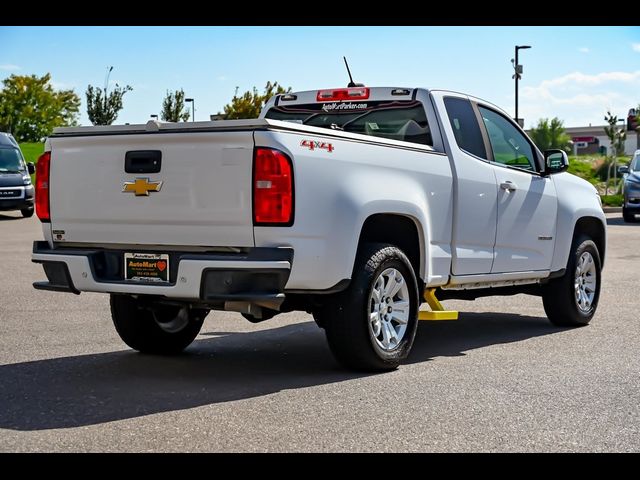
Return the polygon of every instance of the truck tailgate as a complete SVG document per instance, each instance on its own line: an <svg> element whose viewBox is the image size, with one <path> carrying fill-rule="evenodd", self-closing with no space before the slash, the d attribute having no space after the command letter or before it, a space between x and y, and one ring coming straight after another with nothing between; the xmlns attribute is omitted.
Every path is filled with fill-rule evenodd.
<svg viewBox="0 0 640 480"><path fill-rule="evenodd" d="M50 185L51 224L55 241L103 244L151 244L156 245L245 247L254 245L251 188L253 153L253 132L249 129L243 131L203 131L199 132L123 134L84 136L51 137L51 162ZM125 173L125 157L128 151L161 151L161 167L159 173ZM124 190L125 182L135 182L137 178L143 187L149 182L162 182L159 191L151 191L146 195Z"/></svg>

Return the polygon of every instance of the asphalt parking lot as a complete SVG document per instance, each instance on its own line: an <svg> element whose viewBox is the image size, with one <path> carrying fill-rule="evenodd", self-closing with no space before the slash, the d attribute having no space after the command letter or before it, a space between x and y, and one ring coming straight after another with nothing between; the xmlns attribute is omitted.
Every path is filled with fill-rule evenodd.
<svg viewBox="0 0 640 480"><path fill-rule="evenodd" d="M623 224L620 214L609 214L608 250L599 310L590 327L563 330L548 323L539 298L526 296L485 298L474 302L448 301L444 305L461 310L459 322L422 322L409 363L389 374L364 375L345 372L333 361L322 332L307 314L286 314L258 325L250 324L238 314L211 312L198 338L185 354L171 359L143 356L125 348L111 324L107 296L87 293L78 296L33 290L31 282L45 278L40 266L30 263L31 242L41 238L40 221L13 212L0 214L0 450L5 452L32 451L215 451L349 451L640 451L640 329L637 275L640 270L640 225Z"/></svg>

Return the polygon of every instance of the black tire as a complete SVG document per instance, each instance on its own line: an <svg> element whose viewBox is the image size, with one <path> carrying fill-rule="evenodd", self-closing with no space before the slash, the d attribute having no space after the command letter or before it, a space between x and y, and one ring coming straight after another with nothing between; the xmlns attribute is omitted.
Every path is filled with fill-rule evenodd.
<svg viewBox="0 0 640 480"><path fill-rule="evenodd" d="M416 335L419 298L416 277L413 269L406 255L399 248L386 244L365 244L358 253L350 285L345 291L332 297L323 308L315 312L318 323L324 327L329 346L338 362L347 368L360 371L389 371L397 368L400 363L408 357ZM376 281L388 268L393 268L403 276L408 291L409 311L405 333L394 348L386 350L377 343L370 319L370 312L374 301L370 299ZM381 328L378 339L384 334ZM395 297L401 294L396 292Z"/></svg>
<svg viewBox="0 0 640 480"><path fill-rule="evenodd" d="M628 211L628 210L623 207L622 212L624 221L628 223L637 223L638 221L634 213Z"/></svg>
<svg viewBox="0 0 640 480"><path fill-rule="evenodd" d="M28 218L33 216L34 212L34 207L31 207L27 208L21 209L21 214L22 212L23 217Z"/></svg>
<svg viewBox="0 0 640 480"><path fill-rule="evenodd" d="M601 260L596 244L587 235L579 235L573 242L569 260L565 274L561 277L551 281L543 287L543 305L548 318L554 325L566 327L575 327L588 325L596 311L598 303L601 283ZM593 299L588 307L584 309L579 306L576 297L575 278L579 260L584 253L589 253L595 265L595 289Z"/></svg>
<svg viewBox="0 0 640 480"><path fill-rule="evenodd" d="M178 307L166 305L159 305L153 306L153 310L141 307L140 302L132 297L124 295L111 295L110 303L113 323L120 337L129 347L142 353L166 355L177 354L189 346L198 334L208 311L192 309L188 310L182 310ZM177 319L179 315L188 315L188 322L173 329L169 322ZM161 324L165 325L164 329Z"/></svg>

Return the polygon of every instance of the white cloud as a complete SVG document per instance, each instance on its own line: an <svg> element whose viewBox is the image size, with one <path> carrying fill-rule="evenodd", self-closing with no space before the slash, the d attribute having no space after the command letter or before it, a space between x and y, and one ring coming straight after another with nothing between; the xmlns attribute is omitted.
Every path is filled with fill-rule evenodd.
<svg viewBox="0 0 640 480"><path fill-rule="evenodd" d="M632 43L631 46L634 51L639 52L640 52L640 43Z"/></svg>
<svg viewBox="0 0 640 480"><path fill-rule="evenodd" d="M581 86L595 86L614 81L619 82L634 83L640 80L640 70L633 72L604 72L593 75L589 75L578 72L573 72L557 78L543 81L539 88L550 88L564 85Z"/></svg>
<svg viewBox="0 0 640 480"><path fill-rule="evenodd" d="M565 126L577 126L604 123L603 117L607 110L620 117L626 117L628 109L638 104L637 92L640 91L640 70L629 72L616 71L593 74L584 74L580 72L574 72L555 78L543 81L537 86L526 86L522 89L521 98L521 110L527 121L527 126L542 117L558 117L565 121Z"/></svg>
<svg viewBox="0 0 640 480"><path fill-rule="evenodd" d="M65 82L59 82L52 80L51 79L50 83L53 88L57 90L65 90L74 89L76 86L74 84L70 84Z"/></svg>
<svg viewBox="0 0 640 480"><path fill-rule="evenodd" d="M8 71L12 71L19 70L22 68L20 66L13 64L0 64L0 70Z"/></svg>
<svg viewBox="0 0 640 480"><path fill-rule="evenodd" d="M215 78L219 81L225 81L229 78L228 77L224 75L221 75Z"/></svg>
<svg viewBox="0 0 640 480"><path fill-rule="evenodd" d="M579 50L578 51L582 53L589 53L590 51L591 50L587 47L581 47L577 49Z"/></svg>

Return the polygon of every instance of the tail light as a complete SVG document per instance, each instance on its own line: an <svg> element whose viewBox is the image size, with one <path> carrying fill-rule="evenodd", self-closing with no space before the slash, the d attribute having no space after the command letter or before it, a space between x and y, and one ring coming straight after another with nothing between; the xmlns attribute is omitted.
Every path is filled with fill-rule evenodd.
<svg viewBox="0 0 640 480"><path fill-rule="evenodd" d="M317 101L331 101L354 100L362 100L369 99L370 89L366 87L362 87L358 88L347 88L339 89L321 90L317 92Z"/></svg>
<svg viewBox="0 0 640 480"><path fill-rule="evenodd" d="M289 226L293 223L294 208L293 185L293 173L291 161L284 153L274 149L257 147L254 156L253 189L253 203L254 225L266 225Z"/></svg>
<svg viewBox="0 0 640 480"><path fill-rule="evenodd" d="M50 222L50 199L49 192L50 166L51 152L46 152L40 156L36 165L35 205L36 209L36 213L41 222L46 223Z"/></svg>

